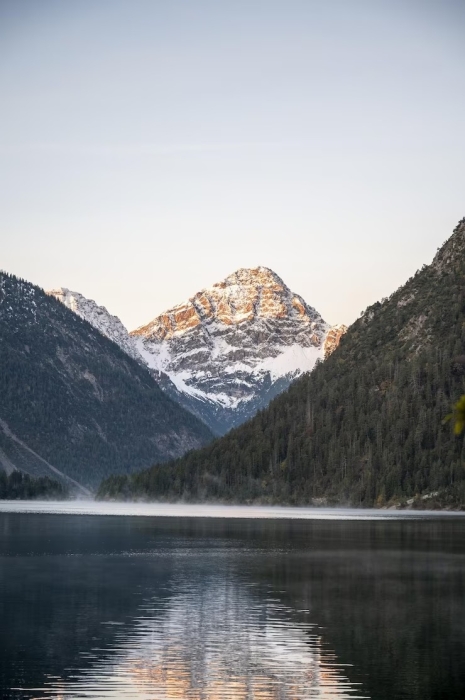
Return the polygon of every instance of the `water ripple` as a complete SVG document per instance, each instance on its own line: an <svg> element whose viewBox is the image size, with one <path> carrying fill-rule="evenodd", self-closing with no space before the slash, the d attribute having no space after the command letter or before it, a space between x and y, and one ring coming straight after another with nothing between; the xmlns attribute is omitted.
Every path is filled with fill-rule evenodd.
<svg viewBox="0 0 465 700"><path fill-rule="evenodd" d="M302 621L271 593L265 598L256 598L246 587L234 585L226 578L214 575L206 586L205 581L184 579L181 575L176 584L177 594L168 601L156 599L146 601L130 630L110 619L101 623L118 629L110 654L101 656L101 650L97 648L82 654L83 668L64 679L49 676L42 688L22 689L23 697L31 699L76 700L87 698L131 700L306 700L313 698L324 700L367 698L358 686L350 682L343 667L332 652L325 647L321 632L310 620Z"/></svg>

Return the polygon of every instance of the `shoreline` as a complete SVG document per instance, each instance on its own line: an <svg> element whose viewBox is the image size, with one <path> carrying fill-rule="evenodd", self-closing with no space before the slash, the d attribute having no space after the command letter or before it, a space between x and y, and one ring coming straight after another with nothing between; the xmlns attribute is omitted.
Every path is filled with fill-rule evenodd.
<svg viewBox="0 0 465 700"><path fill-rule="evenodd" d="M424 510L397 508L378 508L316 507L250 505L231 505L209 504L121 502L75 500L76 501L44 501L0 500L0 513L17 513L98 516L200 518L245 519L338 520L409 520L465 517L465 511L445 510Z"/></svg>

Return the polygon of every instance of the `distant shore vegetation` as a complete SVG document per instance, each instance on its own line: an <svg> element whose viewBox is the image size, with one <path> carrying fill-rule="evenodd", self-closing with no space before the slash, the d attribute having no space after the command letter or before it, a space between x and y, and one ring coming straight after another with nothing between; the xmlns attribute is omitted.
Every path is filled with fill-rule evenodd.
<svg viewBox="0 0 465 700"><path fill-rule="evenodd" d="M0 500L32 500L36 499L55 500L64 500L70 497L69 491L66 486L55 480L45 477L34 478L27 474L18 471L14 471L8 475L4 472L0 470Z"/></svg>

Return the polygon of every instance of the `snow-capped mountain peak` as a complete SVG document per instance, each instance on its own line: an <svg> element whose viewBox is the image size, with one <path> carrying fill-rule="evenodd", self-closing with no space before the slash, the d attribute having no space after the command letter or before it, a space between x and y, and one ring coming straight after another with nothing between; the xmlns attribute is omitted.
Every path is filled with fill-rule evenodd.
<svg viewBox="0 0 465 700"><path fill-rule="evenodd" d="M225 280L199 292L186 302L177 306L155 318L152 322L133 331L131 335L169 340L183 335L200 326L204 328L213 323L231 326L254 322L259 320L296 319L306 325L317 329L323 322L320 315L299 296L294 294L273 271L263 266L252 269L241 269L229 276Z"/></svg>
<svg viewBox="0 0 465 700"><path fill-rule="evenodd" d="M210 287L200 291L188 300L159 315L149 323L129 333L118 317L112 315L102 306L78 293L62 288L48 292L116 343L131 357L148 366L160 386L174 399L202 419L214 432L223 433L251 417L301 374L312 370L317 360L326 358L335 348L346 329L342 326L330 327L316 310L288 288L277 274L265 266L250 269L242 268Z"/></svg>
<svg viewBox="0 0 465 700"><path fill-rule="evenodd" d="M126 328L117 316L111 315L105 307L99 305L94 301L85 297L80 293L71 291L62 287L57 289L48 291L47 294L53 296L79 316L87 321L104 335L120 346L122 350L134 359L141 363L142 359L135 345Z"/></svg>
<svg viewBox="0 0 465 700"><path fill-rule="evenodd" d="M249 418L275 395L287 387L292 379L313 368L318 359L322 359L335 348L343 331L343 326L331 329L318 312L290 290L276 273L264 266L251 269L240 269L214 285L197 293L186 302L176 306L131 333L140 354L151 368L162 377L165 384L167 376L177 389L177 398L206 421L216 432L221 432Z"/></svg>

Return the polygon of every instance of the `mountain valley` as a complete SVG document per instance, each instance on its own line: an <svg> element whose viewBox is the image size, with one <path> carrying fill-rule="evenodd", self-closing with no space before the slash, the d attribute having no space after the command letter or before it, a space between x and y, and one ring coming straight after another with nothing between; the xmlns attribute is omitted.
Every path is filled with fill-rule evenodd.
<svg viewBox="0 0 465 700"><path fill-rule="evenodd" d="M128 477L110 478L100 486L100 497L108 498L186 499L196 501L252 502L301 504L392 505L401 502L433 507L465 507L465 437L456 435L443 420L465 389L465 219L461 220L429 266L425 266L388 298L369 307L342 337L337 349L311 372L301 377L253 418L201 450L192 451L183 458ZM309 325L314 323L315 344L308 337L308 351L321 354L324 335L328 330L319 317L307 312ZM164 332L169 339L173 323L169 317L164 325L158 320L153 330L159 348ZM189 317L199 326L192 310Z"/></svg>

